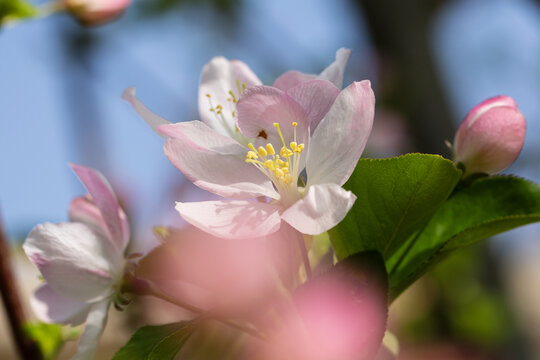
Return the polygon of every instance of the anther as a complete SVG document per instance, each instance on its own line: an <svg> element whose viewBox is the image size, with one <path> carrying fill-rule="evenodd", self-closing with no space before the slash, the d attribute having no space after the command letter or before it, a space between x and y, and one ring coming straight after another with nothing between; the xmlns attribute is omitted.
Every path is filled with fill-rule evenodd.
<svg viewBox="0 0 540 360"><path fill-rule="evenodd" d="M229 95L231 95L233 103L237 103L237 100L232 90L229 90Z"/></svg>
<svg viewBox="0 0 540 360"><path fill-rule="evenodd" d="M264 147L260 146L258 149L258 153L260 157L264 157L263 158L267 156L268 154Z"/></svg>
<svg viewBox="0 0 540 360"><path fill-rule="evenodd" d="M293 155L293 152L289 149L284 146L283 146L280 151L280 155L285 158L287 158Z"/></svg>
<svg viewBox="0 0 540 360"><path fill-rule="evenodd" d="M290 143L290 148L294 151L296 152L296 150L298 146L298 144L294 141Z"/></svg>
<svg viewBox="0 0 540 360"><path fill-rule="evenodd" d="M299 124L297 122L293 122L292 125L294 127L295 127Z"/></svg>
<svg viewBox="0 0 540 360"><path fill-rule="evenodd" d="M272 144L270 143L269 142L266 146L266 150L269 155L273 155L275 154L275 150Z"/></svg>
<svg viewBox="0 0 540 360"><path fill-rule="evenodd" d="M251 142L250 144L249 142L248 147L248 148L255 152L257 152L257 151Z"/></svg>

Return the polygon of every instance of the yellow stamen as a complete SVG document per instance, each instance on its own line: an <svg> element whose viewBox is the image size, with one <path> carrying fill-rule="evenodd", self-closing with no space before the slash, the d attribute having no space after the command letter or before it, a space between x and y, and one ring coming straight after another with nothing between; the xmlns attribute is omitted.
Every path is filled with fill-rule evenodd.
<svg viewBox="0 0 540 360"><path fill-rule="evenodd" d="M275 150L272 144L270 143L269 142L266 146L266 150L268 154L272 156L273 155L275 154Z"/></svg>
<svg viewBox="0 0 540 360"><path fill-rule="evenodd" d="M259 156L263 158L267 156L268 154L264 147L261 146L258 148L258 152Z"/></svg>
<svg viewBox="0 0 540 360"><path fill-rule="evenodd" d="M251 142L250 144L249 142L248 147L248 148L252 150L253 152L257 152L257 151Z"/></svg>
<svg viewBox="0 0 540 360"><path fill-rule="evenodd" d="M237 100L232 90L228 90L230 91L228 92L232 99L233 103L237 103Z"/></svg>
<svg viewBox="0 0 540 360"><path fill-rule="evenodd" d="M273 123L273 124L276 128L280 137L284 147L286 147L286 144L283 137L282 133L280 129L279 123Z"/></svg>
<svg viewBox="0 0 540 360"><path fill-rule="evenodd" d="M293 152L289 149L287 147L283 146L280 151L280 155L285 158L287 158L293 155Z"/></svg>
<svg viewBox="0 0 540 360"><path fill-rule="evenodd" d="M295 142L297 141L294 141L290 143L290 147L295 153L296 151L296 150L298 146L299 145Z"/></svg>
<svg viewBox="0 0 540 360"><path fill-rule="evenodd" d="M292 125L294 127L295 127L299 124L297 122L293 122Z"/></svg>

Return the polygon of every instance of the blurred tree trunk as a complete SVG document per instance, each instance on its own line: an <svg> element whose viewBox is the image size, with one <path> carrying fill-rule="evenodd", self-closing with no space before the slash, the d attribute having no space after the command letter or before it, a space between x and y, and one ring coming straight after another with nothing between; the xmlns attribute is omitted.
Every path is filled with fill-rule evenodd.
<svg viewBox="0 0 540 360"><path fill-rule="evenodd" d="M380 62L380 86L377 102L396 110L406 117L418 151L450 155L443 141L453 139L454 127L448 105L433 60L430 42L430 28L432 16L445 0L352 0L365 18L374 45L378 53Z"/></svg>

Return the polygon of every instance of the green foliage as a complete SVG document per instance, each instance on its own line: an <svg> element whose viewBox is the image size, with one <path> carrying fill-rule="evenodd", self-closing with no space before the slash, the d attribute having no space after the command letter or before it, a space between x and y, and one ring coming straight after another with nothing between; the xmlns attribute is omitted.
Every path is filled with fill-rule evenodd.
<svg viewBox="0 0 540 360"><path fill-rule="evenodd" d="M422 232L410 238L407 245L407 251L395 256L387 262L387 268L391 269L390 274L390 290L392 299L396 297L411 284L424 274L429 266L455 250L491 236L530 223L540 221L540 186L523 179L509 176L497 176L478 180L469 186L456 191L438 210Z"/></svg>
<svg viewBox="0 0 540 360"><path fill-rule="evenodd" d="M390 281L390 300L394 299L404 290L425 273L428 267L455 250L502 232L530 223L540 221L540 187L532 182L509 176L484 177L468 183L462 182L456 189L461 173L452 162L436 155L418 154L408 154L400 157L387 159L361 159L345 187L357 195L358 199L344 220L330 232L331 241L337 256L341 259L361 251L376 250L384 257Z"/></svg>
<svg viewBox="0 0 540 360"><path fill-rule="evenodd" d="M352 191L357 197L355 204L343 221L329 233L338 258L342 258L361 251L376 250L387 260L406 242L409 237L423 227L438 207L449 195L459 180L461 173L452 162L436 155L418 154L408 154L400 157L387 159L361 159L351 177L344 187Z"/></svg>
<svg viewBox="0 0 540 360"><path fill-rule="evenodd" d="M195 321L174 323L158 326L145 326L138 329L125 346L120 349L115 355L113 360L173 360L177 354L195 330L196 326Z"/></svg>
<svg viewBox="0 0 540 360"><path fill-rule="evenodd" d="M36 323L26 323L24 330L28 337L32 338L38 345L45 360L55 359L65 341L63 334L63 326L58 324Z"/></svg>
<svg viewBox="0 0 540 360"><path fill-rule="evenodd" d="M20 19L32 17L37 15L37 9L30 3L26 1L22 0L0 0L0 27L10 20Z"/></svg>

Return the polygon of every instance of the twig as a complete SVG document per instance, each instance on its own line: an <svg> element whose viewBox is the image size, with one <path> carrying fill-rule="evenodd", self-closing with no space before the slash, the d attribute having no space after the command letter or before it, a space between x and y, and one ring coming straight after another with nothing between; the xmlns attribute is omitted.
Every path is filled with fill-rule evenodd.
<svg viewBox="0 0 540 360"><path fill-rule="evenodd" d="M21 358L25 360L42 360L43 356L37 344L34 340L27 336L24 330L24 326L26 319L20 299L19 293L15 283L14 277L11 269L9 247L3 232L1 221L0 222L0 289L4 306L6 312L17 349Z"/></svg>

